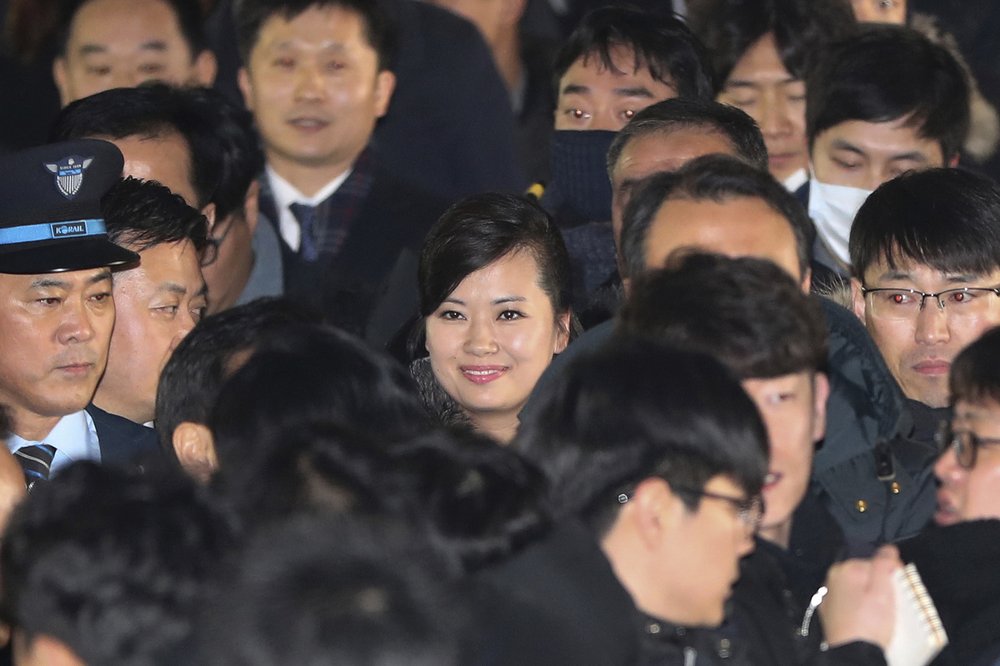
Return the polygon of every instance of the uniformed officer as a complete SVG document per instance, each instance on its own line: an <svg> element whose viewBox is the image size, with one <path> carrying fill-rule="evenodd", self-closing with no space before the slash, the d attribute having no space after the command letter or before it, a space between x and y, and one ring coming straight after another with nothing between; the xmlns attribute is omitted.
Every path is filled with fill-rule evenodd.
<svg viewBox="0 0 1000 666"><path fill-rule="evenodd" d="M121 177L123 157L114 144L97 140L82 140L43 146L0 157L0 383L0 402L7 405L14 425L7 446L24 468L28 487L71 462L84 459L123 464L142 452L103 441L93 419L84 411L105 368L115 315L110 267L138 262L138 255L109 241L99 207L102 195Z"/></svg>

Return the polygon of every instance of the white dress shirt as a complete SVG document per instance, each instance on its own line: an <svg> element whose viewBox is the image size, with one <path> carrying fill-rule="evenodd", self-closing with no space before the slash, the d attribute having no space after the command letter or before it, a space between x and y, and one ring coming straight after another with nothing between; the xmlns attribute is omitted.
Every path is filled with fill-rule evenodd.
<svg viewBox="0 0 1000 666"><path fill-rule="evenodd" d="M50 469L52 475L75 461L89 460L101 463L101 453L96 428L92 419L86 411L82 410L61 418L45 438L39 441L29 441L13 434L7 439L8 449L12 453L25 446L45 444L55 447L56 451Z"/></svg>

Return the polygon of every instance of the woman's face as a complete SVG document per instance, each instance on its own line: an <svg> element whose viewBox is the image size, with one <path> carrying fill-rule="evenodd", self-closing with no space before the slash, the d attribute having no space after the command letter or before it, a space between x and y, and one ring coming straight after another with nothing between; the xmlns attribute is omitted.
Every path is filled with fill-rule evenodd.
<svg viewBox="0 0 1000 666"><path fill-rule="evenodd" d="M539 286L539 271L533 253L518 250L467 276L426 320L426 347L436 379L452 398L456 400L480 429L490 430L484 422L515 418L526 402L536 382L555 354L564 350L568 342L569 313L557 317L549 297Z"/></svg>

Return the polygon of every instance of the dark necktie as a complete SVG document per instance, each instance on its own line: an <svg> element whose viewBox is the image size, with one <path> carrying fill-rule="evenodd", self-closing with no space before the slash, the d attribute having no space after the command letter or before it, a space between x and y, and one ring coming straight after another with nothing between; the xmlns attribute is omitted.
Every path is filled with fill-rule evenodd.
<svg viewBox="0 0 1000 666"><path fill-rule="evenodd" d="M315 262L318 258L318 249L315 235L316 211L316 207L298 203L291 203L290 208L293 215L299 223L301 232L299 254L302 259L308 262Z"/></svg>
<svg viewBox="0 0 1000 666"><path fill-rule="evenodd" d="M24 471L26 484L29 492L38 481L45 481L49 479L51 465L56 451L55 447L45 444L21 447L13 453Z"/></svg>

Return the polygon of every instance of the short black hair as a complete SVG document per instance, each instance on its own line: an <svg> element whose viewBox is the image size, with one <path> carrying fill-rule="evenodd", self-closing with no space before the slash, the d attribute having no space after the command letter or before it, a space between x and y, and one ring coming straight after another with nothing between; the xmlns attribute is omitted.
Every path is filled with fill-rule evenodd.
<svg viewBox="0 0 1000 666"><path fill-rule="evenodd" d="M632 283L629 296L620 313L618 328L620 332L651 337L677 348L709 354L719 360L740 379L771 378L804 371L814 373L825 369L827 357L827 328L822 310L785 271L770 261L751 257L732 258L716 254L683 253L671 259L666 268L648 272Z"/></svg>
<svg viewBox="0 0 1000 666"><path fill-rule="evenodd" d="M266 22L276 16L289 22L310 9L340 8L357 14L363 21L363 36L377 54L379 71L391 69L396 49L396 27L380 1L375 0L234 0L232 8L239 51L245 66L249 67L251 52L257 43L261 29Z"/></svg>
<svg viewBox="0 0 1000 666"><path fill-rule="evenodd" d="M628 5L601 7L588 12L563 44L554 61L554 83L557 98L559 93L559 82L571 66L580 59L595 59L608 70L617 70L611 55L615 48L624 47L632 51L634 71L645 67L654 79L674 87L678 96L711 99L713 95L708 62L703 46L686 25L674 16L647 12Z"/></svg>
<svg viewBox="0 0 1000 666"><path fill-rule="evenodd" d="M995 327L986 332L960 352L953 362L949 377L950 401L953 406L959 400L974 402L988 400L1000 404L1000 327Z"/></svg>
<svg viewBox="0 0 1000 666"><path fill-rule="evenodd" d="M15 509L0 546L0 573L3 577L2 604L4 619L31 639L38 635L48 635L63 643L85 663L136 666L157 663L182 663L194 628L195 617L216 578L217 567L222 567L236 546L237 531L233 519L192 482L180 477L137 476L83 461L62 470L57 481L34 487L32 494Z"/></svg>
<svg viewBox="0 0 1000 666"><path fill-rule="evenodd" d="M938 168L908 173L884 183L869 196L858 212L852 225L849 242L849 252L854 274L861 280L869 267L881 260L885 261L890 269L895 269L900 262L911 260L944 272L989 273L1000 267L1000 186L991 179L962 169Z"/></svg>
<svg viewBox="0 0 1000 666"><path fill-rule="evenodd" d="M215 200L226 158L220 138L216 114L199 101L203 95L188 88L175 87L162 83L148 83L134 88L117 88L97 93L69 104L57 116L50 131L49 140L53 142L82 138L108 137L112 140L136 137L143 139L164 139L175 133L187 144L190 162L188 166L192 187L198 200L191 204L201 208Z"/></svg>
<svg viewBox="0 0 1000 666"><path fill-rule="evenodd" d="M822 54L806 78L807 99L806 128L810 149L818 135L827 129L848 121L859 121L877 123L905 119L908 126L916 128L920 137L939 142L945 161L955 157L963 145L970 126L970 94L968 78L960 63L945 46L935 43L918 31L904 26L888 25L863 25L854 36L832 43Z"/></svg>
<svg viewBox="0 0 1000 666"><path fill-rule="evenodd" d="M706 155L691 161L675 172L655 174L638 185L623 214L622 253L626 277L635 278L646 271L646 245L649 228L657 213L666 201L673 199L706 200L721 202L737 197L750 197L759 198L788 221L796 241L800 272L804 278L810 266L815 232L814 227L801 203L766 171L749 165L740 159L726 155Z"/></svg>
<svg viewBox="0 0 1000 666"><path fill-rule="evenodd" d="M208 241L208 223L204 215L184 202L183 198L156 182L127 177L112 186L102 199L101 205L109 238L116 243L140 251L162 244L190 241L199 254L203 251Z"/></svg>
<svg viewBox="0 0 1000 666"><path fill-rule="evenodd" d="M199 0L162 0L173 12L177 20L180 33L190 49L192 60L208 47L204 23L205 19ZM60 56L65 56L73 20L80 9L91 0L71 0L62 3L59 27L57 34L57 51Z"/></svg>
<svg viewBox="0 0 1000 666"><path fill-rule="evenodd" d="M759 494L768 465L768 437L756 408L732 374L708 355L673 350L649 340L620 336L593 355L576 357L540 395L538 408L523 421L512 445L540 465L549 476L551 509L555 520L571 517L584 518L598 534L603 534L613 522L620 505L615 496L646 478L660 476L677 488L701 489L714 475L729 476L750 496ZM691 509L698 507L697 497L681 495Z"/></svg>
<svg viewBox="0 0 1000 666"><path fill-rule="evenodd" d="M762 133L754 120L740 109L708 99L692 98L672 98L649 106L637 113L624 128L617 133L609 149L607 157L607 168L610 178L627 144L633 140L652 134L668 134L678 131L690 130L715 133L726 139L736 155L751 165L766 171L768 167L768 156Z"/></svg>
<svg viewBox="0 0 1000 666"><path fill-rule="evenodd" d="M783 65L794 78L803 79L819 45L830 40L846 36L854 30L856 22L849 4L843 0L716 0L698 4L692 8L689 22L708 50L715 77L714 83L716 94L722 90L733 69L749 48L769 33L773 33L778 53Z"/></svg>
<svg viewBox="0 0 1000 666"><path fill-rule="evenodd" d="M212 153L218 155L219 174L215 180L216 186L210 200L215 206L215 219L220 221L233 214L243 215L247 194L252 184L264 172L265 158L254 123L253 114L244 107L235 103L223 93L212 88L202 87L187 87L179 90L178 97L184 114L192 116L191 124L198 124L204 133L203 142L213 138L217 145L212 146Z"/></svg>
<svg viewBox="0 0 1000 666"><path fill-rule="evenodd" d="M203 319L178 345L165 365L160 377L156 397L156 429L162 447L170 459L175 457L172 439L174 429L184 421L207 425L209 413L226 378L232 373L231 362L235 355L253 348L258 342L282 327L311 322L309 315L290 302L279 298L261 298L243 305L239 305Z"/></svg>
<svg viewBox="0 0 1000 666"><path fill-rule="evenodd" d="M455 588L455 572L430 549L420 534L395 523L354 520L302 514L255 537L223 586L226 591L210 604L199 642L202 663L217 666L283 666L287 664L404 664L415 666L458 666L464 616L469 612Z"/></svg>
<svg viewBox="0 0 1000 666"><path fill-rule="evenodd" d="M570 311L572 290L569 258L561 234L549 215L533 200L526 197L507 194L487 193L468 197L451 206L429 230L424 240L419 263L418 282L420 297L420 312L423 317L429 317L468 275L518 251L529 251L538 266L540 288L548 296L556 316Z"/></svg>
<svg viewBox="0 0 1000 666"><path fill-rule="evenodd" d="M476 432L456 430L448 432L439 430L427 433L390 449L395 485L404 489L410 515L416 510L417 518L427 524L435 544L469 571L478 570L506 558L544 533L550 525L544 503L547 482L541 470L511 448L497 445L496 441Z"/></svg>
<svg viewBox="0 0 1000 666"><path fill-rule="evenodd" d="M224 383L209 417L221 474L227 474L227 468L253 465L255 456L266 456L275 449L280 449L289 427L311 424L331 424L386 444L414 436L429 428L429 421L410 374L388 356L370 348L358 338L335 328L302 325L282 328L258 343L251 358Z"/></svg>

